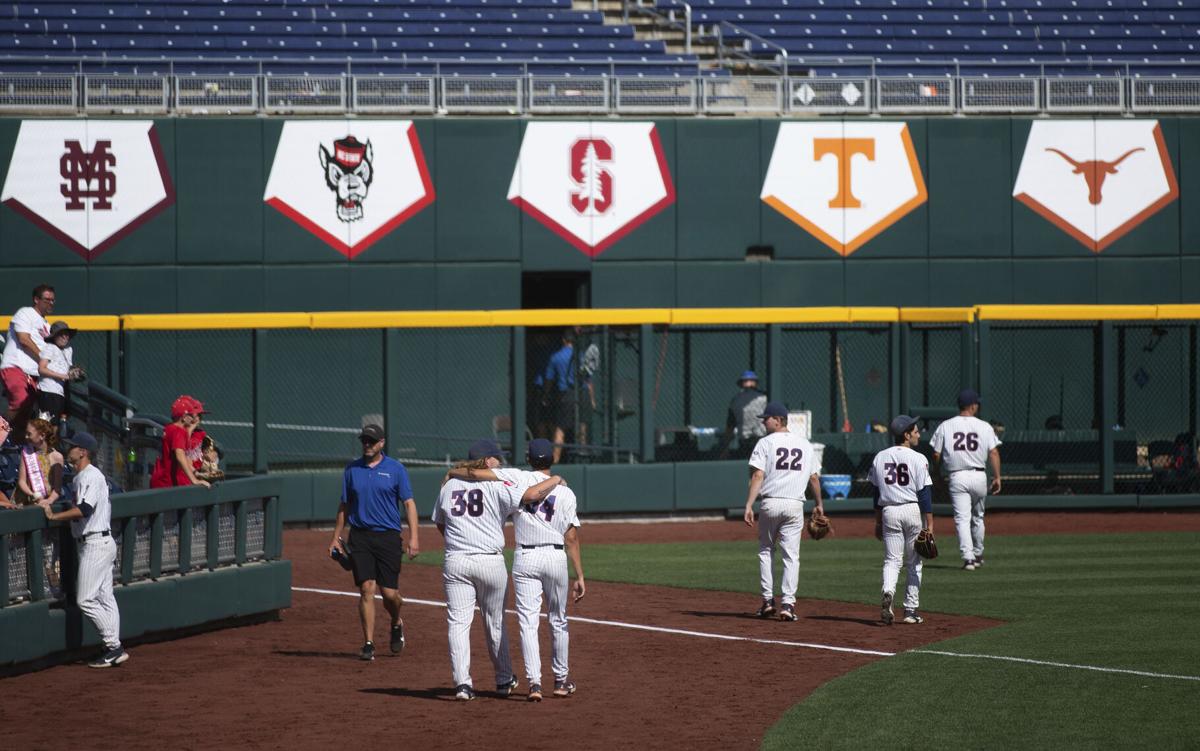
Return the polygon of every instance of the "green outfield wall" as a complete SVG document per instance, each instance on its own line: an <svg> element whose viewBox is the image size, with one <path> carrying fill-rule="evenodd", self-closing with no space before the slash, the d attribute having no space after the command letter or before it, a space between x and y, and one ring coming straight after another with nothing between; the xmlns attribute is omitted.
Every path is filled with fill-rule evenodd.
<svg viewBox="0 0 1200 751"><path fill-rule="evenodd" d="M347 255L267 199L269 181L291 180L320 212L336 208L316 147L334 149L330 136L307 142L282 135L296 123L333 122L325 131L374 139L374 182L363 204L366 222L392 210L382 203L403 190L393 179L412 165L385 161L385 132L368 130L406 121L349 120L205 119L30 121L0 119L0 163L9 166L0 220L1 311L26 303L31 285L47 279L57 285L62 314L215 311L508 309L520 307L523 272L586 272L593 307L646 307L844 305L968 305L998 303L1155 303L1200 301L1200 189L1192 176L1200 162L1200 119L1164 117L1153 120L907 119L902 121L652 120L655 151L607 131L608 121L574 123L580 133L615 142L613 159L593 161L593 177L612 166L614 207L642 200L606 239L582 250L542 216L561 209L579 189L567 161L544 177L531 166L516 169L526 131L543 120L419 119L411 125L429 183L424 199L396 204L399 221ZM112 139L112 209L100 209L95 194L68 212L59 190L100 191L100 182L78 183L87 160L69 161L72 139L93 159L101 136ZM137 143L105 131L112 122L151 124L163 175L136 158ZM1074 223L1094 225L1092 236L1052 217L1054 196L1037 194L1039 185L1052 193L1074 195ZM89 223L89 237L75 250L46 226ZM140 217L123 235L98 242L114 212ZM170 197L140 197L156 208L145 215L128 198L160 179ZM836 218L815 216L838 200L864 206L840 209L847 226L839 242ZM648 208L657 195L637 196L642 184L668 182L673 195ZM926 195L910 201L886 185L916 180ZM904 145L891 148L885 134L863 129L903 124ZM882 220L853 229L854 215L881 202ZM848 162L849 198L840 196L836 173L841 160ZM787 197L811 174L819 196ZM1104 172L1099 203L1089 203L1089 182ZM872 159L852 149L865 138L875 145ZM774 175L798 159L810 172ZM597 217L582 234L609 232ZM533 194L546 179L554 183L548 195ZM898 216L887 201L909 203ZM1036 129L1066 124L1063 132ZM816 142L827 152L814 160Z"/></svg>

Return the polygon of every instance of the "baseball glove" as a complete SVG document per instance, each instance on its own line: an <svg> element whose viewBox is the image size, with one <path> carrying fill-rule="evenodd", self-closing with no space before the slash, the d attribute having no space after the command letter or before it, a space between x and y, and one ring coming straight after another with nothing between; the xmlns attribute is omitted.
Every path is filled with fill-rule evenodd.
<svg viewBox="0 0 1200 751"><path fill-rule="evenodd" d="M926 529L922 529L916 539L914 546L917 553L923 558L932 559L938 557L938 551L934 533L930 530Z"/></svg>
<svg viewBox="0 0 1200 751"><path fill-rule="evenodd" d="M827 517L822 514L817 514L815 511L810 517L806 526L810 538L814 540L820 540L834 532Z"/></svg>

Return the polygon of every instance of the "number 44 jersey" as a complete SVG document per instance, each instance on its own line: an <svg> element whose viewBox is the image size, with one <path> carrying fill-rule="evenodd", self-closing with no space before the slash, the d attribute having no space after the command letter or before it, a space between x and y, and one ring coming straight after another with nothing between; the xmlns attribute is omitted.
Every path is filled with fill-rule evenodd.
<svg viewBox="0 0 1200 751"><path fill-rule="evenodd" d="M563 545L565 532L572 526L580 526L577 514L577 499L573 491L565 485L558 485L547 497L537 504L523 504L513 515L515 541L517 545ZM493 470L504 483L513 487L516 497L520 498L528 488L547 479L549 475L540 472L508 468Z"/></svg>
<svg viewBox="0 0 1200 751"><path fill-rule="evenodd" d="M764 472L764 479L759 491L760 498L780 498L804 500L810 477L821 472L812 444L798 434L787 431L768 434L758 441L749 460L749 465Z"/></svg>

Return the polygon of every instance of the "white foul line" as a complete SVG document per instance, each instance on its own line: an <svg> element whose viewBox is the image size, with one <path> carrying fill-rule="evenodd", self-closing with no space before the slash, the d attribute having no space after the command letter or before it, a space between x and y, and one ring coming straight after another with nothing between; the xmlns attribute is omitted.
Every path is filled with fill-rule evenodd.
<svg viewBox="0 0 1200 751"><path fill-rule="evenodd" d="M605 620L594 619L578 616L568 616L569 621L637 630L721 640L812 649L884 657L895 656L900 653L810 643L737 636ZM905 652L909 654L924 654L951 657L995 660L1050 667L1093 671L1105 673L1133 675L1152 678L1200 681L1200 676L1181 675L1096 666L1005 656L955 652L927 649L916 649ZM359 593L304 587L292 587L292 591L351 597L358 597ZM404 597L403 602L445 608L445 602ZM513 609L505 612L516 614Z"/></svg>

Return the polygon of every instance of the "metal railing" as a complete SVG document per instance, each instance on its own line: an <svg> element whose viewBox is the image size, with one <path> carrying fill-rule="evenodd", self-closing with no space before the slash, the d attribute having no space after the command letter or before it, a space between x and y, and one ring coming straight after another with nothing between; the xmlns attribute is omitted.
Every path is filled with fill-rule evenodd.
<svg viewBox="0 0 1200 751"><path fill-rule="evenodd" d="M628 23L631 12L635 14L649 17L659 26L683 32L685 53L691 55L693 51L692 41L693 35L693 13L691 4L678 0L663 0L663 4L669 6L665 12L652 0L623 0L623 19ZM682 22L675 17L675 7L682 7L684 16Z"/></svg>
<svg viewBox="0 0 1200 751"><path fill-rule="evenodd" d="M1044 113L1053 114L1098 113L1200 112L1200 77L1093 78L877 75L827 76L797 75L705 76L697 75L587 76L489 75L285 76L281 75L145 76L58 74L42 76L0 74L0 112L43 114L119 114L174 113L192 115L320 113L325 114L594 114L736 114L779 115Z"/></svg>

